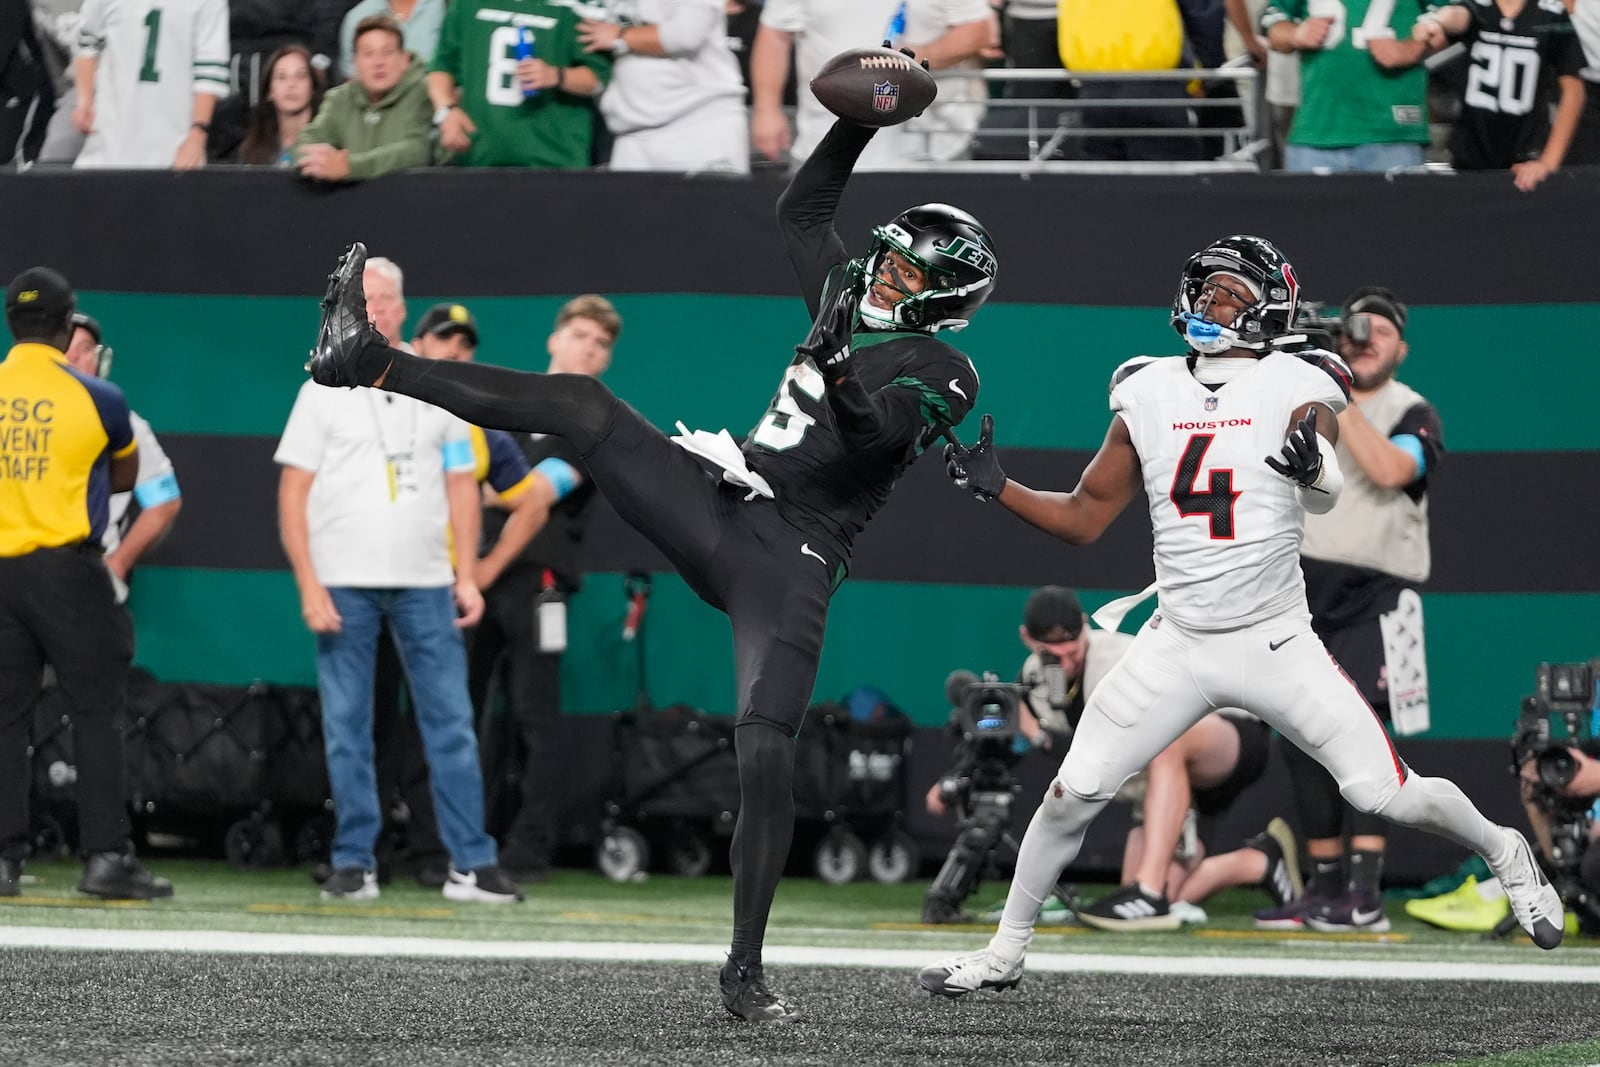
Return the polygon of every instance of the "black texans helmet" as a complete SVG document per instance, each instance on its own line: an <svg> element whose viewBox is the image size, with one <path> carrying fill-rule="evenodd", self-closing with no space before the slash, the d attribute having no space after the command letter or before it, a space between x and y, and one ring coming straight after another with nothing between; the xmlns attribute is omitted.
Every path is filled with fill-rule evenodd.
<svg viewBox="0 0 1600 1067"><path fill-rule="evenodd" d="M873 229L873 244L866 258L851 263L858 284L865 288L879 268L883 254L892 249L926 272L928 280L923 292L903 295L891 309L880 309L864 298L861 303L861 314L868 326L883 329L904 328L932 332L963 329L993 290L997 272L997 259L987 230L971 215L947 204L931 203L909 208L888 223Z"/></svg>
<svg viewBox="0 0 1600 1067"><path fill-rule="evenodd" d="M1295 271L1276 246L1263 238L1247 235L1233 235L1220 239L1192 255L1185 265L1172 309L1171 324L1195 352L1212 355L1233 348L1264 350L1274 339L1292 333L1300 289ZM1252 291L1238 295L1248 302L1227 327L1210 320L1208 282L1218 273L1231 275L1243 280Z"/></svg>

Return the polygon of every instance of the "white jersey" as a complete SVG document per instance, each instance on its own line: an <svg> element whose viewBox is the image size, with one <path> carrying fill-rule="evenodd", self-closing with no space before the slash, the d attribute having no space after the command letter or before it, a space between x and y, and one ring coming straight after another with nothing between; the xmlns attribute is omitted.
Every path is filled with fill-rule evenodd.
<svg viewBox="0 0 1600 1067"><path fill-rule="evenodd" d="M1110 405L1127 426L1141 464L1151 517L1160 611L1188 630L1230 631L1294 609L1305 612L1305 590L1299 560L1304 521L1295 483L1270 469L1264 458L1279 455L1297 407L1317 400L1339 413L1347 404L1346 386L1337 376L1344 366L1327 353L1271 352L1215 392L1196 381L1185 357L1131 359L1114 376Z"/></svg>
<svg viewBox="0 0 1600 1067"><path fill-rule="evenodd" d="M917 48L942 36L950 27L989 18L989 0L764 0L761 24L793 34L797 106L791 157L797 165L809 156L835 119L809 90L810 80L826 62L847 49L875 46L892 39L895 45ZM901 169L920 162L961 158L982 118L987 97L979 60L969 60L960 65L974 70L974 78L941 76L937 100L922 117L878 131L859 159L855 170ZM898 26L902 8L904 27Z"/></svg>
<svg viewBox="0 0 1600 1067"><path fill-rule="evenodd" d="M84 0L76 57L98 57L94 94L94 124L75 165L111 167L170 167L192 124L194 96L202 92L220 97L227 94L230 48L227 0Z"/></svg>

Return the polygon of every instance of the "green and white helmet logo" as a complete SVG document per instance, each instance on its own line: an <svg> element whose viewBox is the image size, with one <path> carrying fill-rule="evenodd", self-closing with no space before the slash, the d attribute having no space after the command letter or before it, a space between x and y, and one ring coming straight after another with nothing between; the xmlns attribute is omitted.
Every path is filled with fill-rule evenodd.
<svg viewBox="0 0 1600 1067"><path fill-rule="evenodd" d="M992 253L981 245L959 235L952 238L948 245L934 245L935 250L945 256L966 263L991 276L995 273L996 260Z"/></svg>

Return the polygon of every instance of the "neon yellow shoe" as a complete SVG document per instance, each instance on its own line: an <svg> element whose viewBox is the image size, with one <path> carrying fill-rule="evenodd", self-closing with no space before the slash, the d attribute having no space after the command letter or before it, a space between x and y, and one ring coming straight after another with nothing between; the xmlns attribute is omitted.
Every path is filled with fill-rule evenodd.
<svg viewBox="0 0 1600 1067"><path fill-rule="evenodd" d="M1406 901L1405 912L1415 919L1443 929L1461 932L1490 932L1510 913L1510 904L1497 881L1492 879L1480 886L1475 876L1470 875L1456 890L1433 898Z"/></svg>

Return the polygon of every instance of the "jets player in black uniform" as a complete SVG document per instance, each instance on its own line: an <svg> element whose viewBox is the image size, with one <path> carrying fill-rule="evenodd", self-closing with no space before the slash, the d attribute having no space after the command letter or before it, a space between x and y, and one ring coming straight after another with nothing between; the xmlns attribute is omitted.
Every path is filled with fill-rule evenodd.
<svg viewBox="0 0 1600 1067"><path fill-rule="evenodd" d="M1469 50L1470 64L1462 97L1462 110L1451 135L1451 162L1456 171L1510 169L1518 189L1530 191L1561 166L1582 116L1586 95L1580 74L1585 57L1563 0L1456 0L1418 17L1411 35L1424 43L1430 52L1443 48L1449 38L1460 38ZM1558 98L1554 121L1550 116L1550 102Z"/></svg>
<svg viewBox="0 0 1600 1067"><path fill-rule="evenodd" d="M853 543L906 468L943 432L961 422L977 397L978 379L968 358L934 334L963 327L994 289L997 262L988 232L967 213L939 203L913 207L875 230L867 257L851 261L833 223L836 204L873 131L840 119L796 174L777 205L785 241L814 325L784 373L777 393L739 451L679 447L592 377L523 373L484 365L422 360L396 351L368 324L361 283L364 246L353 245L330 280L318 346L308 367L315 382L332 386L374 386L436 404L478 426L561 435L577 448L593 480L620 514L655 543L700 597L729 615L733 631L738 690L736 742L742 806L730 849L735 888L732 948L720 980L723 1003L736 1017L755 1022L784 1022L799 1014L764 984L760 952L773 896L789 851L793 826L793 740L810 701L831 593L846 573Z"/></svg>

